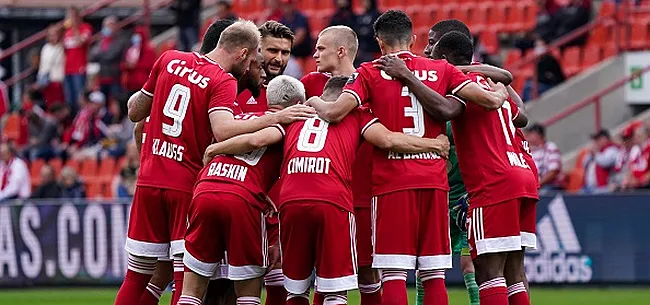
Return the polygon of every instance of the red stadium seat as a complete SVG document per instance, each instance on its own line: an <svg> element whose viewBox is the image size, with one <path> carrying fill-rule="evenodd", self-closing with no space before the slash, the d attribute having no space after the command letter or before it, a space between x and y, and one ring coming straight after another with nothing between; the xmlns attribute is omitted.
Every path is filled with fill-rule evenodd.
<svg viewBox="0 0 650 305"><path fill-rule="evenodd" d="M468 10L467 6L456 6L458 5L454 6L450 12L450 18L452 19L456 19L466 23L468 22Z"/></svg>
<svg viewBox="0 0 650 305"><path fill-rule="evenodd" d="M481 5L488 5L487 12L487 24L489 25L489 29L496 31L502 31L504 28L504 23L506 18L505 15L506 6L501 3L491 3L489 2Z"/></svg>
<svg viewBox="0 0 650 305"><path fill-rule="evenodd" d="M86 197L90 199L101 198L102 198L103 194L103 188L102 190L103 185L101 183L93 181L90 181L86 183Z"/></svg>
<svg viewBox="0 0 650 305"><path fill-rule="evenodd" d="M31 162L31 163L29 167L32 186L35 186L40 185L41 179L40 174L41 168L45 165L45 161L42 159L36 159Z"/></svg>
<svg viewBox="0 0 650 305"><path fill-rule="evenodd" d="M570 77L576 74L580 71L580 63L581 49L578 47L570 47L565 49L563 53L562 64L563 69L565 74Z"/></svg>
<svg viewBox="0 0 650 305"><path fill-rule="evenodd" d="M487 23L487 15L488 13L487 6L479 5L474 3L472 4L468 4L468 25L472 33L478 33L484 30L489 27Z"/></svg>
<svg viewBox="0 0 650 305"><path fill-rule="evenodd" d="M648 24L647 20L638 20L632 24L630 42L630 47L633 49L645 49L648 45Z"/></svg>
<svg viewBox="0 0 650 305"><path fill-rule="evenodd" d="M523 25L523 30L531 30L535 28L536 22L536 18L538 10L539 9L538 4L532 1L523 1L516 4L523 7L523 15L524 13L523 20L524 24Z"/></svg>
<svg viewBox="0 0 650 305"><path fill-rule="evenodd" d="M79 171L79 175L83 177L87 180L89 179L96 180L97 176L97 170L98 166L97 164L97 160L93 158L88 158L90 159L86 159L81 162L81 166Z"/></svg>
<svg viewBox="0 0 650 305"><path fill-rule="evenodd" d="M583 55L582 61L581 65L583 70L587 69L597 64L601 59L601 54L602 50L600 46L596 45L587 45L584 50Z"/></svg>
<svg viewBox="0 0 650 305"><path fill-rule="evenodd" d="M487 53L490 54L495 54L498 52L499 48L499 43L496 30L487 29L480 34L480 40L483 45L485 48Z"/></svg>
<svg viewBox="0 0 650 305"><path fill-rule="evenodd" d="M518 32L524 30L524 6L514 3L507 3L506 8L505 31L510 32Z"/></svg>
<svg viewBox="0 0 650 305"><path fill-rule="evenodd" d="M60 172L63 165L63 163L61 159L59 158L54 158L56 159L51 159L48 164L53 168L55 173L55 177L59 177Z"/></svg>
<svg viewBox="0 0 650 305"><path fill-rule="evenodd" d="M588 38L589 44L593 44L601 46L606 44L609 40L609 33L610 27L605 25L601 25L596 27L590 32L589 40Z"/></svg>
<svg viewBox="0 0 650 305"><path fill-rule="evenodd" d="M103 183L110 183L112 180L114 175L116 163L116 160L113 158L108 158L102 160L97 174L99 178L99 180Z"/></svg>
<svg viewBox="0 0 650 305"><path fill-rule="evenodd" d="M522 56L522 53L520 49L509 49L506 54L506 56L504 62L504 66L507 70L513 64L521 60Z"/></svg>
<svg viewBox="0 0 650 305"><path fill-rule="evenodd" d="M602 2L599 13L599 16L613 16L616 10L616 5L615 1L609 0L607 0Z"/></svg>
<svg viewBox="0 0 650 305"><path fill-rule="evenodd" d="M604 47L602 60L606 60L612 57L616 56L617 53L616 46L612 44L609 44Z"/></svg>

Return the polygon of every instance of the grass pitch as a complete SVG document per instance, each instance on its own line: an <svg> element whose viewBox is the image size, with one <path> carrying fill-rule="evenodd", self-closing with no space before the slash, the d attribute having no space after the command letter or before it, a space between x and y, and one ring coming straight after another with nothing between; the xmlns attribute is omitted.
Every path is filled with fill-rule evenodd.
<svg viewBox="0 0 650 305"><path fill-rule="evenodd" d="M601 305L628 304L650 304L650 288L545 288L532 288L532 305L574 305L578 304ZM5 289L0 291L0 304L39 305L112 305L117 291L115 288L55 288L51 289ZM450 305L464 305L469 304L464 290L460 288L450 288L449 293ZM349 295L349 304L354 305L359 304L359 293L355 291ZM159 304L169 305L170 293L166 291ZM410 304L414 304L415 296L415 290L409 290L410 298Z"/></svg>

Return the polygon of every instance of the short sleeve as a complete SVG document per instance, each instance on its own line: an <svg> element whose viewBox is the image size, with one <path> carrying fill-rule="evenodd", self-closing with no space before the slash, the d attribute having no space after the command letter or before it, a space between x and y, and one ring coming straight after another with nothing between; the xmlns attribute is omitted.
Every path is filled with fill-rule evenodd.
<svg viewBox="0 0 650 305"><path fill-rule="evenodd" d="M157 59L146 82L141 90L141 92L150 97L154 97L155 88L158 78L161 69L164 64L163 62L166 54L165 52Z"/></svg>
<svg viewBox="0 0 650 305"><path fill-rule="evenodd" d="M355 98L359 106L365 103L368 99L370 94L368 70L363 67L360 67L351 75L342 91L352 94Z"/></svg>
<svg viewBox="0 0 650 305"><path fill-rule="evenodd" d="M518 106L509 98L508 98L506 102L507 102L510 104L512 111L512 120L515 120L518 116L520 112L520 110Z"/></svg>
<svg viewBox="0 0 650 305"><path fill-rule="evenodd" d="M209 98L208 106L208 114L209 114L215 111L227 111L235 114L234 106L237 95L237 81L232 77L226 74L224 77L228 77L225 80L212 86L212 91Z"/></svg>
<svg viewBox="0 0 650 305"><path fill-rule="evenodd" d="M370 108L366 107L362 107L357 110L358 111L361 134L362 136L368 128L373 124L379 122L378 120L371 111Z"/></svg>
<svg viewBox="0 0 650 305"><path fill-rule="evenodd" d="M447 89L447 93L450 93L454 95L465 86L471 82L470 78L454 66L446 62L446 75L449 80Z"/></svg>

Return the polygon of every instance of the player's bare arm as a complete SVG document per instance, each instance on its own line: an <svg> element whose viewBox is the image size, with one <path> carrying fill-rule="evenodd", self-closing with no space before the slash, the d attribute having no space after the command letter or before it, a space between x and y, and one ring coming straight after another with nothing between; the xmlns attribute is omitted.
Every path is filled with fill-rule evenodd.
<svg viewBox="0 0 650 305"><path fill-rule="evenodd" d="M128 106L128 115L129 119L133 122L137 122L141 121L150 115L153 97L146 95L142 91L138 91L131 96L128 101L127 108Z"/></svg>
<svg viewBox="0 0 650 305"><path fill-rule="evenodd" d="M528 119L526 114L525 111L525 106L523 102L523 101L519 95L511 86L507 86L507 89L510 97L512 101L516 104L519 109L518 115L517 116L513 121L514 126L518 128L522 128L526 127L528 123Z"/></svg>
<svg viewBox="0 0 650 305"><path fill-rule="evenodd" d="M482 74L489 78L493 79L494 81L502 83L507 86L512 83L513 77L511 73L507 70L497 67L485 64L479 65L465 65L455 66L464 73L473 72L477 72Z"/></svg>
<svg viewBox="0 0 650 305"><path fill-rule="evenodd" d="M209 114L214 138L219 142L223 141L238 135L255 132L271 126L275 124L288 124L300 120L306 120L315 116L316 112L313 108L303 105L295 105L273 113L261 117L250 120L235 120L233 113L226 111L215 111Z"/></svg>
<svg viewBox="0 0 650 305"><path fill-rule="evenodd" d="M450 147L450 143L448 139L445 135L441 135L434 139L417 137L397 132L393 132L389 130L381 123L374 123L364 132L363 136L367 141L380 148L388 151L392 151L400 153L411 153L434 152L444 158L448 157Z"/></svg>
<svg viewBox="0 0 650 305"><path fill-rule="evenodd" d="M319 97L312 97L304 104L314 108L319 117L331 123L339 123L347 114L358 106L358 103L356 99L351 93L343 92L335 102L328 102L324 101Z"/></svg>
<svg viewBox="0 0 650 305"><path fill-rule="evenodd" d="M508 93L506 88L501 82L490 86L495 91L487 91L482 88L476 83L473 82L466 85L456 92L457 95L464 99L474 103L489 110L499 109L501 107L508 97Z"/></svg>
<svg viewBox="0 0 650 305"><path fill-rule="evenodd" d="M206 164L217 155L222 154L238 154L250 152L279 142L282 140L283 136L282 132L276 127L268 127L253 133L249 133L236 136L223 141L212 144L207 148L203 158L204 164Z"/></svg>
<svg viewBox="0 0 650 305"><path fill-rule="evenodd" d="M140 153L143 139L144 124L144 121L140 121L135 124L134 129L134 140L138 151Z"/></svg>
<svg viewBox="0 0 650 305"><path fill-rule="evenodd" d="M385 72L390 76L400 81L409 88L409 89L415 96L423 107L425 111L438 121L447 121L455 118L461 115L463 111L463 105L457 101L446 98L441 95L427 86L422 82L409 70L404 61L396 56L388 55L390 56L384 56L377 60L375 66Z"/></svg>

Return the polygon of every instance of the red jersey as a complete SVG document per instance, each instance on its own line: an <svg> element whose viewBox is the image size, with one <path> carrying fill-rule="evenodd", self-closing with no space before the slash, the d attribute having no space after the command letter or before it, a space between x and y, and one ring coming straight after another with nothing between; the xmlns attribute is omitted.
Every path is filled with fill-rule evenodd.
<svg viewBox="0 0 650 305"><path fill-rule="evenodd" d="M249 90L246 90L240 93L236 98L236 102L243 113L256 112L263 112L268 109L268 105L266 97L266 84L261 89L259 97L255 98Z"/></svg>
<svg viewBox="0 0 650 305"><path fill-rule="evenodd" d="M302 77L300 81L302 82L305 88L305 94L307 99L314 96L321 96L325 85L332 75L328 73L312 72Z"/></svg>
<svg viewBox="0 0 650 305"><path fill-rule="evenodd" d="M368 109L356 109L337 124L331 124L318 118L295 122L286 127L286 136L284 146L284 159L281 173L280 208L292 201L318 200L331 203L353 213L353 198L351 182L352 178L352 165L363 133L371 125L377 121Z"/></svg>
<svg viewBox="0 0 650 305"><path fill-rule="evenodd" d="M515 132L515 141L519 150L519 152L523 153L523 158L528 166L529 166L537 184L539 189L539 181L538 170L533 158L529 145L529 144L520 128L517 128Z"/></svg>
<svg viewBox="0 0 650 305"><path fill-rule="evenodd" d="M75 35L72 27L65 30L63 37L63 42L65 57L65 75L85 73L87 62L87 55L89 44L89 39L92 35L93 31L93 27L86 23L78 24L79 40ZM81 43L84 39L87 43Z"/></svg>
<svg viewBox="0 0 650 305"><path fill-rule="evenodd" d="M372 195L372 156L374 147L371 143L364 141L357 150L355 160L352 167L352 188L354 199L354 206L359 207L366 208L370 207Z"/></svg>
<svg viewBox="0 0 650 305"><path fill-rule="evenodd" d="M214 111L225 111L234 112L234 102L237 91L237 82L235 78L220 67L217 63L206 57L195 53L172 51L164 52L156 62L149 78L140 92L153 97L152 108L147 128L147 135L142 146L141 165L137 185L173 189L191 193L199 172L203 167L202 159L205 150L212 141L213 137L208 114Z"/></svg>
<svg viewBox="0 0 650 305"><path fill-rule="evenodd" d="M389 130L426 138L434 138L441 134L445 134L445 122L438 122L425 113L421 105L414 95L401 82L394 80L382 71L373 67L373 62L362 64L350 78L343 91L354 95L360 105L367 102L372 109L373 113ZM448 182L446 172L446 161L434 153L401 154L375 148L373 154L373 195L379 195L401 190L409 189L430 188L448 190ZM469 78L445 60L432 60L404 51L396 54L405 61L408 68L427 86L440 94L455 93L470 82Z"/></svg>
<svg viewBox="0 0 650 305"><path fill-rule="evenodd" d="M248 202L263 210L268 206L266 195L270 190L279 176L283 150L281 142L245 154L237 155L218 155L201 171L194 192L194 197L204 192L213 192L217 190L221 192L232 193L244 199ZM265 114L263 113L237 115L234 119L243 120L252 119ZM284 128L279 125L273 125L284 135Z"/></svg>
<svg viewBox="0 0 650 305"><path fill-rule="evenodd" d="M472 205L482 207L517 198L538 198L537 191L537 183L532 174L531 169L519 148L515 138L516 129L511 121L518 115L519 110L515 103L509 100L499 110L490 111L472 103L468 103L462 116L452 121L452 130L455 142L462 177L471 199ZM476 73L469 73L470 78L486 90L491 90L483 75Z"/></svg>

